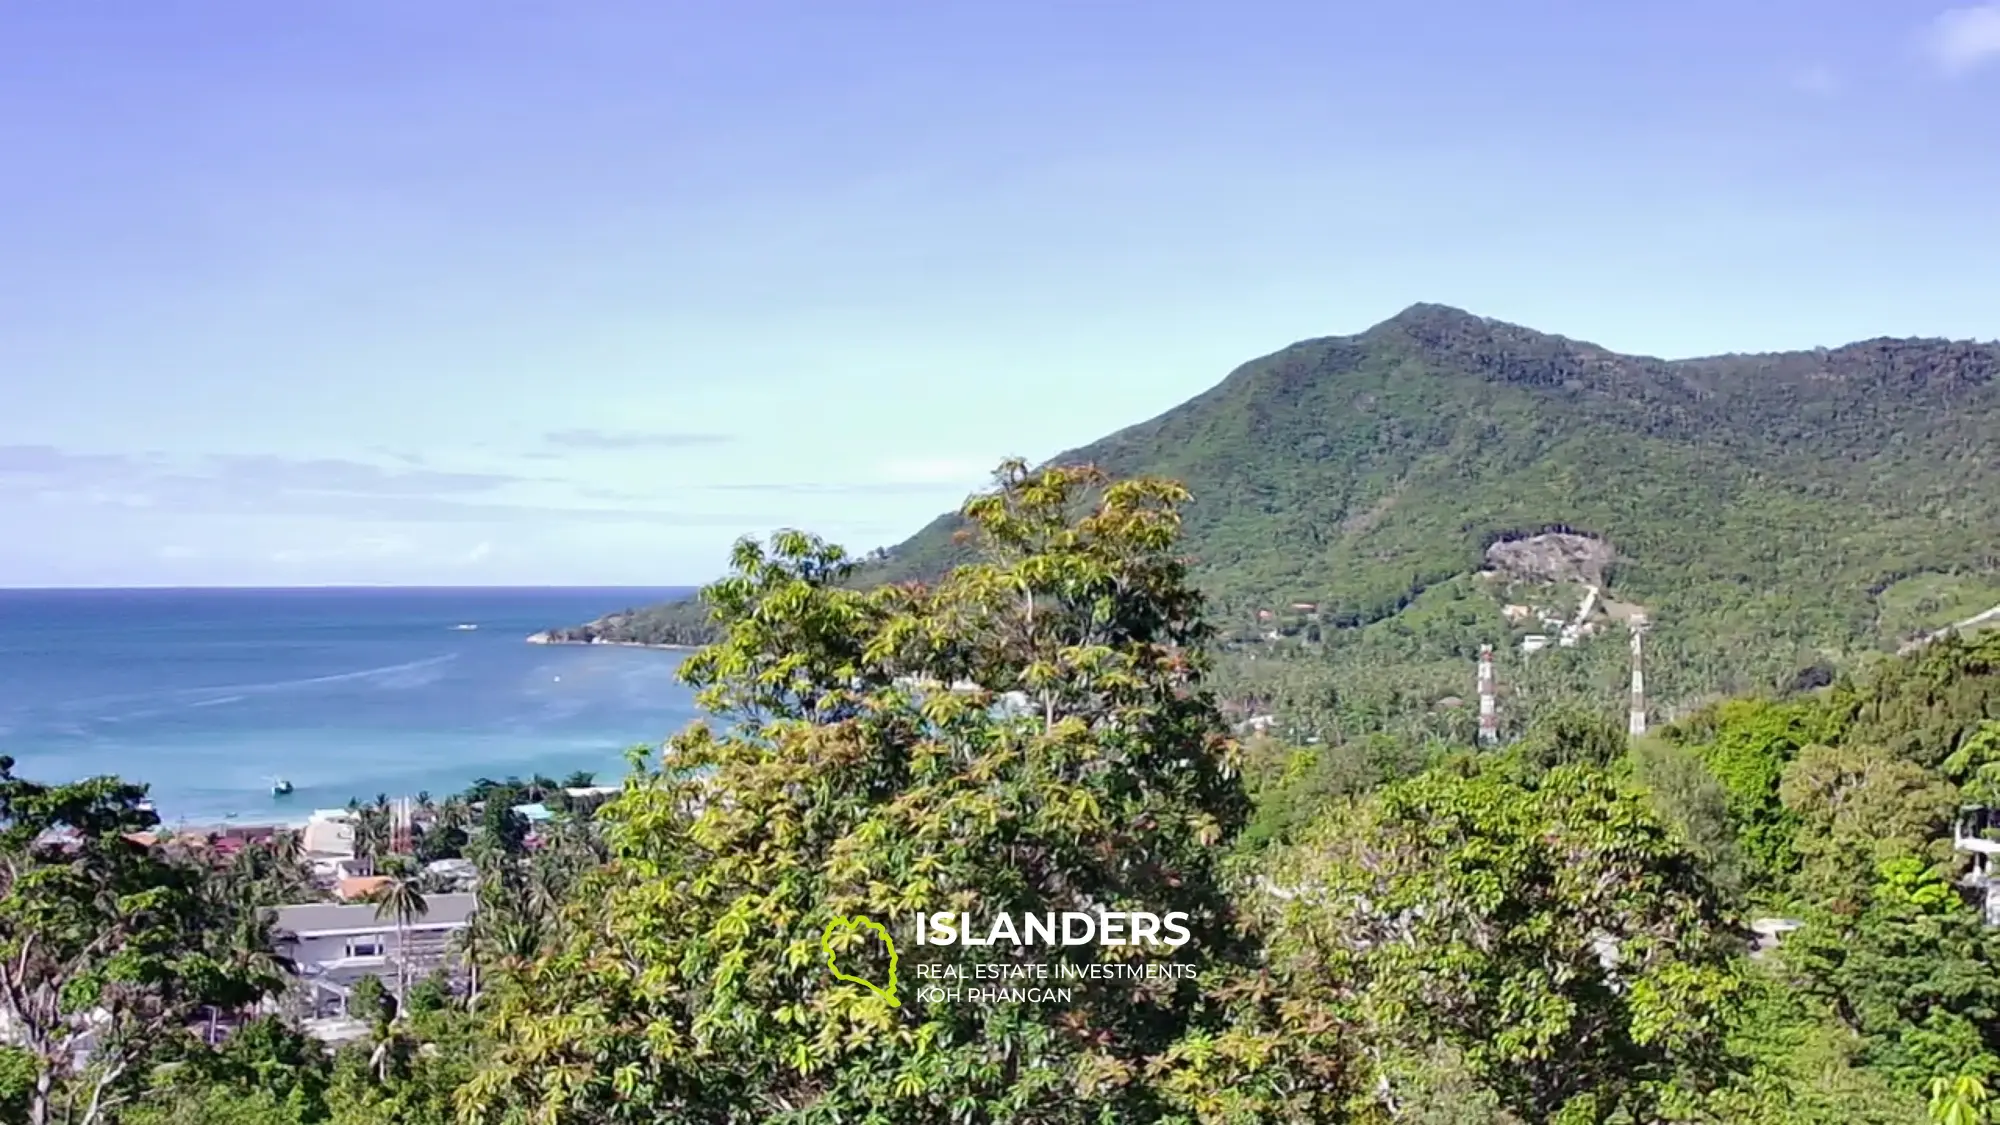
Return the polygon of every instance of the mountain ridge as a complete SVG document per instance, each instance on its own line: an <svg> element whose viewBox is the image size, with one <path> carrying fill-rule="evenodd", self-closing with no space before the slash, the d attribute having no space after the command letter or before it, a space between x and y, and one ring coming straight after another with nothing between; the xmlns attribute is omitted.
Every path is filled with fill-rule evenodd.
<svg viewBox="0 0 2000 1125"><path fill-rule="evenodd" d="M1491 544L1562 527L1598 537L1616 549L1608 580L1632 601L1656 608L1695 650L1719 655L1755 642L1789 665L1892 644L1904 633L1935 626L2000 585L2000 474L1984 451L2000 447L2000 344L1881 336L1830 348L1665 359L1632 355L1437 304L1419 303L1357 334L1306 339L1237 366L1213 387L1166 411L1051 458L1050 463L1094 462L1115 475L1170 475L1191 487L1185 534L1196 579L1240 641L1261 635L1258 612L1293 602L1317 606L1314 625L1339 638L1390 621L1435 591L1479 573ZM956 514L945 512L860 572L863 582L931 578L965 556ZM620 617L616 630L553 630L554 639L700 640L699 612L653 608ZM1511 643L1496 603L1446 640L1420 638L1407 647L1457 659L1476 635ZM1884 620L1883 593L1919 578L1939 603L1904 620Z"/></svg>

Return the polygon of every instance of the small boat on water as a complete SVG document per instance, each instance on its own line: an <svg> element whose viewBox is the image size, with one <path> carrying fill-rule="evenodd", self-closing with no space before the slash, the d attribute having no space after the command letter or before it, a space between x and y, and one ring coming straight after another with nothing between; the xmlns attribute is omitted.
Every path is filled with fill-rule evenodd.
<svg viewBox="0 0 2000 1125"><path fill-rule="evenodd" d="M474 623L462 623L452 626L453 629L459 631L469 631L476 630L480 627Z"/></svg>
<svg viewBox="0 0 2000 1125"><path fill-rule="evenodd" d="M272 795L277 798L291 794L294 788L289 780L281 778L274 780L271 787Z"/></svg>

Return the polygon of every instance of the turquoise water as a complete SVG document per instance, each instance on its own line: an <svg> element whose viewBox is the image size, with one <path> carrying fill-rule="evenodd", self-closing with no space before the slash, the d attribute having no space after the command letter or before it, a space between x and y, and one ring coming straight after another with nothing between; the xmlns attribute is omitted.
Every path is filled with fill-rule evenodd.
<svg viewBox="0 0 2000 1125"><path fill-rule="evenodd" d="M111 773L147 783L164 821L289 820L360 797L454 793L476 778L593 771L612 784L625 772L623 750L637 743L656 744L694 717L691 695L674 680L677 653L616 647L534 646L523 641L530 632L685 593L675 589L323 589L315 590L0 590L0 752L14 756L18 775L49 782ZM269 788L276 777L289 778L296 791L276 799Z"/></svg>

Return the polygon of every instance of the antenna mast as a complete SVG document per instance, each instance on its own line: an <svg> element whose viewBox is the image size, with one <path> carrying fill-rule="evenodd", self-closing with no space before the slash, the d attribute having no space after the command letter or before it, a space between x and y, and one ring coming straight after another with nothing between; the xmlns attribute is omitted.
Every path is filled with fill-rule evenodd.
<svg viewBox="0 0 2000 1125"><path fill-rule="evenodd" d="M1478 742L1484 746L1492 746L1498 743L1498 722L1495 672L1493 662L1493 645L1482 645L1480 649L1478 672L1479 716Z"/></svg>
<svg viewBox="0 0 2000 1125"><path fill-rule="evenodd" d="M1642 649L1647 620L1643 615L1635 615L1629 619L1631 652L1630 710L1628 728L1628 734L1633 737L1645 735L1647 728L1647 716L1642 665Z"/></svg>

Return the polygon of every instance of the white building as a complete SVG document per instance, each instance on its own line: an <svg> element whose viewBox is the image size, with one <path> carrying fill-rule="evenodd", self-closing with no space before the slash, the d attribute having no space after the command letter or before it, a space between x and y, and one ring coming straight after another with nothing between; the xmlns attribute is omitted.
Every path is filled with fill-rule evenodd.
<svg viewBox="0 0 2000 1125"><path fill-rule="evenodd" d="M425 865L424 873L453 891L471 891L476 887L479 871L471 861L460 858L438 859Z"/></svg>
<svg viewBox="0 0 2000 1125"><path fill-rule="evenodd" d="M300 845L305 859L316 875L324 882L372 874L372 865L355 854L355 826L352 814L344 809L316 810L300 832Z"/></svg>
<svg viewBox="0 0 2000 1125"><path fill-rule="evenodd" d="M346 1014L345 1005L354 984L371 975L394 987L400 965L406 965L409 980L421 979L440 967L455 971L459 966L452 937L467 926L477 903L475 894L434 894L426 897L427 911L404 927L401 946L394 916L379 913L377 904L310 904L280 907L274 911L272 930L277 953L291 961L305 989L310 1018Z"/></svg>

